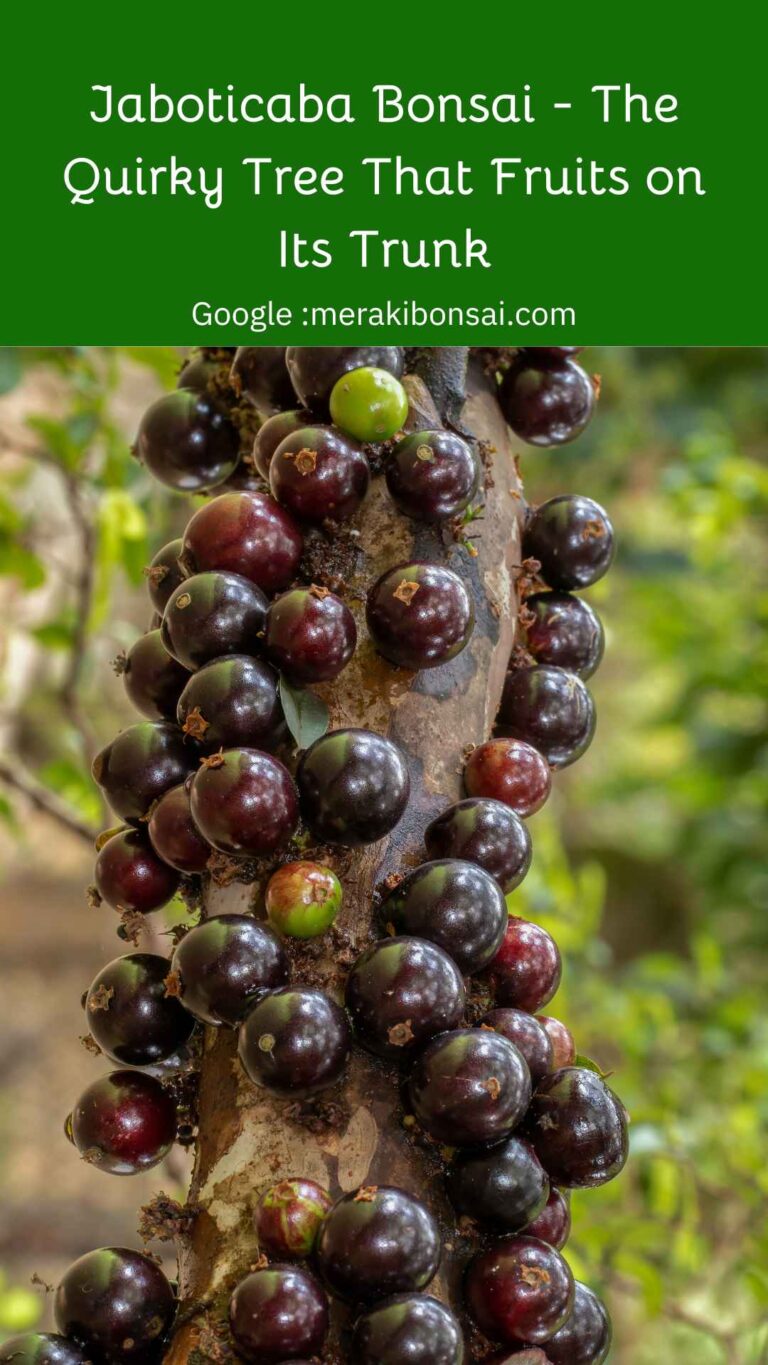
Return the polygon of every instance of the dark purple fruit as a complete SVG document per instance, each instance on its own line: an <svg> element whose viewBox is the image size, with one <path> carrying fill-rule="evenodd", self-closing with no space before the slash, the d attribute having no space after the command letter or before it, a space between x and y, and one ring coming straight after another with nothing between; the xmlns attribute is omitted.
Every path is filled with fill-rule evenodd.
<svg viewBox="0 0 768 1365"><path fill-rule="evenodd" d="M447 1307L433 1297L423 1294L402 1294L374 1307L357 1320L352 1345L354 1365L463 1365L465 1358L463 1335L459 1321Z"/></svg>
<svg viewBox="0 0 768 1365"><path fill-rule="evenodd" d="M523 1139L513 1136L488 1150L459 1152L452 1160L447 1173L447 1186L450 1199L457 1212L499 1232L511 1233L520 1231L544 1210L549 1194L549 1180L531 1145Z"/></svg>
<svg viewBox="0 0 768 1365"><path fill-rule="evenodd" d="M197 829L191 816L189 786L188 782L172 788L164 794L154 806L147 827L151 843L161 859L172 867L185 874L199 874L205 871L212 851Z"/></svg>
<svg viewBox="0 0 768 1365"><path fill-rule="evenodd" d="M602 1365L609 1353L612 1337L611 1322L604 1303L585 1285L576 1280L573 1307L566 1321L546 1343L547 1354L552 1365Z"/></svg>
<svg viewBox="0 0 768 1365"><path fill-rule="evenodd" d="M574 672L583 679L587 679L595 672L601 661L604 649L604 632L599 618L587 602L570 594L552 591L533 595L526 599L526 644L528 651L539 664L555 666Z"/></svg>
<svg viewBox="0 0 768 1365"><path fill-rule="evenodd" d="M179 697L189 677L188 671L168 653L162 641L160 629L154 629L139 638L127 653L122 669L126 692L133 705L144 715L153 720L161 719L174 720Z"/></svg>
<svg viewBox="0 0 768 1365"><path fill-rule="evenodd" d="M371 946L355 962L347 980L345 1002L359 1041L371 1052L395 1061L409 1059L417 1048L436 1034L459 1027L466 1007L466 994L463 980L453 960L435 944L416 937L397 937L383 940Z"/></svg>
<svg viewBox="0 0 768 1365"><path fill-rule="evenodd" d="M311 414L303 409L292 409L287 411L277 413L264 422L255 437L252 455L254 465L264 480L269 481L269 471L273 455L281 442L296 431L311 424Z"/></svg>
<svg viewBox="0 0 768 1365"><path fill-rule="evenodd" d="M238 574L217 571L199 573L188 579L174 592L166 607L161 628L163 642L166 648L186 669L193 671L210 661L224 655L256 653L260 648L266 619L267 600L264 594L255 584Z"/></svg>
<svg viewBox="0 0 768 1365"><path fill-rule="evenodd" d="M296 788L287 768L275 758L256 749L236 748L213 755L203 761L191 784L191 809L194 822L205 840L218 851L235 856L265 857L272 854L291 839L296 827L299 813Z"/></svg>
<svg viewBox="0 0 768 1365"><path fill-rule="evenodd" d="M533 1014L551 999L560 984L562 965L560 954L556 944L549 933L540 926L516 916L509 916L502 943L487 971L496 1005L509 1006Z"/></svg>
<svg viewBox="0 0 768 1365"><path fill-rule="evenodd" d="M454 859L427 862L409 873L387 896L380 909L380 920L399 934L413 935L435 943L453 958L461 972L465 974L477 972L492 960L502 942L508 918L506 902L498 884L476 864Z"/></svg>
<svg viewBox="0 0 768 1365"><path fill-rule="evenodd" d="M189 931L176 947L171 964L171 983L188 1012L204 1023L237 1027L251 1008L268 991L285 984L289 977L289 963L280 941L270 928L248 916L232 914L208 918Z"/></svg>
<svg viewBox="0 0 768 1365"><path fill-rule="evenodd" d="M534 365L545 365L551 363L557 363L570 357L581 353L585 348L580 346L551 346L547 347L529 347L523 348L524 356Z"/></svg>
<svg viewBox="0 0 768 1365"><path fill-rule="evenodd" d="M165 984L169 969L169 961L160 955L145 953L133 953L118 958L107 964L92 981L85 1000L86 1017L91 1035L106 1055L123 1066L139 1067L153 1065L173 1055L190 1037L195 1023L175 998L167 996Z"/></svg>
<svg viewBox="0 0 768 1365"><path fill-rule="evenodd" d="M295 588L285 593L272 603L267 614L265 642L266 653L271 663L292 683L299 686L335 679L352 657L355 649L357 634L354 617L343 601L325 588L313 585L308 588Z"/></svg>
<svg viewBox="0 0 768 1365"><path fill-rule="evenodd" d="M176 718L183 730L199 743L203 752L211 753L223 748L233 748L243 745L271 751L284 739L286 731L282 707L279 699L277 675L269 665L249 655L231 655L210 661L190 677L179 699Z"/></svg>
<svg viewBox="0 0 768 1365"><path fill-rule="evenodd" d="M531 1093L530 1075L522 1056L514 1046L498 1034L485 1029L461 1029L441 1035L431 1041L416 1060L408 1084L410 1105L421 1126L437 1141L453 1146L472 1146L504 1139L515 1128L527 1109Z"/></svg>
<svg viewBox="0 0 768 1365"><path fill-rule="evenodd" d="M155 1077L133 1070L119 1070L111 1073L94 1082L82 1093L67 1121L67 1132L82 1158L98 1169L116 1175L133 1175L157 1165L169 1151L175 1139L177 1126L176 1106L170 1095Z"/></svg>
<svg viewBox="0 0 768 1365"><path fill-rule="evenodd" d="M388 490L399 510L417 520L432 523L442 522L456 516L466 508L476 489L479 477L479 467L472 449L462 438L447 430L413 432L398 442L385 464L385 474Z"/></svg>
<svg viewBox="0 0 768 1365"><path fill-rule="evenodd" d="M374 842L386 836L398 823L405 811L410 793L410 780L405 755L393 742L368 730L351 728L331 731L314 742L301 759L297 775L302 814L314 837L323 842L351 847Z"/></svg>
<svg viewBox="0 0 768 1365"><path fill-rule="evenodd" d="M517 1047L526 1061L534 1085L553 1068L554 1059L552 1044L548 1034L542 1024L530 1014L523 1010L509 1007L492 1009L482 1018L481 1025L494 1029Z"/></svg>
<svg viewBox="0 0 768 1365"><path fill-rule="evenodd" d="M508 370L502 382L499 399L505 418L515 434L528 443L538 447L549 447L565 444L576 438L588 425L595 406L595 390L589 375L576 363L567 359L558 364L535 366L524 356Z"/></svg>
<svg viewBox="0 0 768 1365"><path fill-rule="evenodd" d="M57 1288L54 1303L56 1323L60 1330L83 1347L88 1357L114 1365L144 1365L149 1354L160 1346L172 1323L176 1305L172 1288L163 1272L150 1257L139 1252L122 1248L102 1248L85 1254L68 1268Z"/></svg>
<svg viewBox="0 0 768 1365"><path fill-rule="evenodd" d="M474 626L474 607L467 587L455 572L441 565L423 562L398 564L380 576L368 593L366 616L369 632L377 649L390 663L413 670L431 668L452 659L462 651L468 642Z"/></svg>
<svg viewBox="0 0 768 1365"><path fill-rule="evenodd" d="M595 723L595 708L591 695L584 683L576 675L561 668L538 665L513 669L507 673L497 722L507 735L530 744L542 754L552 768L562 768L572 763L586 751L594 735Z"/></svg>
<svg viewBox="0 0 768 1365"><path fill-rule="evenodd" d="M116 815L129 823L139 824L156 801L171 787L183 782L198 762L195 745L189 743L176 724L145 721L133 725L122 731L95 756L91 772Z"/></svg>
<svg viewBox="0 0 768 1365"><path fill-rule="evenodd" d="M198 572L217 571L237 574L249 580L268 595L285 589L296 576L303 550L303 537L291 515L267 494L244 490L221 494L197 510L186 527L183 544L185 556Z"/></svg>
<svg viewBox="0 0 768 1365"><path fill-rule="evenodd" d="M571 1215L569 1202L564 1193L552 1185L547 1203L544 1209L525 1229L525 1235L545 1242L559 1250L565 1246L571 1230Z"/></svg>
<svg viewBox="0 0 768 1365"><path fill-rule="evenodd" d="M518 1342L545 1344L566 1320L574 1303L574 1280L568 1265L558 1251L544 1243L526 1236L508 1238L475 1257L468 1269L465 1284L465 1299L470 1312L480 1329L492 1340L507 1344Z"/></svg>
<svg viewBox="0 0 768 1365"><path fill-rule="evenodd" d="M182 552L183 542L180 537L163 546L155 555L150 564L144 571L147 581L148 592L155 611L161 615L171 595L183 580L184 576L178 561Z"/></svg>
<svg viewBox="0 0 768 1365"><path fill-rule="evenodd" d="M284 347L239 347L235 354L230 374L230 381L236 394L245 396L256 408L262 416L267 418L278 409L291 406L294 400L293 389L286 365L286 353Z"/></svg>
<svg viewBox="0 0 768 1365"><path fill-rule="evenodd" d="M332 1208L321 1227L317 1245L316 1258L322 1278L334 1294L349 1300L366 1302L402 1292L423 1290L433 1278L440 1262L441 1242L437 1222L421 1201L403 1189L389 1186L371 1186L343 1196Z"/></svg>
<svg viewBox="0 0 768 1365"><path fill-rule="evenodd" d="M229 1315L231 1332L238 1350L246 1360L258 1365L288 1365L300 1355L316 1357L320 1353L329 1328L329 1314L326 1296L314 1278L302 1268L288 1264L276 1264L255 1271L244 1279L236 1288L230 1302Z"/></svg>
<svg viewBox="0 0 768 1365"><path fill-rule="evenodd" d="M549 1037L553 1053L553 1059L552 1070L574 1065L577 1053L575 1041L572 1033L563 1022L550 1016L538 1014L537 1019Z"/></svg>
<svg viewBox="0 0 768 1365"><path fill-rule="evenodd" d="M468 798L449 807L430 823L425 832L425 846L430 859L454 858L475 863L497 881L506 896L522 882L530 867L532 851L530 834L519 816L508 805L488 798Z"/></svg>
<svg viewBox="0 0 768 1365"><path fill-rule="evenodd" d="M508 806L520 816L526 818L540 809L548 798L551 788L551 774L547 762L532 745L515 739L497 738L477 746L469 756L464 769L464 785L469 795L497 800Z"/></svg>
<svg viewBox="0 0 768 1365"><path fill-rule="evenodd" d="M552 1183L568 1188L583 1188L601 1185L619 1175L628 1157L628 1136L626 1112L617 1096L594 1071L580 1067L566 1067L552 1073L540 1082L533 1096L524 1127Z"/></svg>
<svg viewBox="0 0 768 1365"><path fill-rule="evenodd" d="M371 366L385 370L398 378L402 375L404 358L402 348L365 346L361 347L289 347L286 351L286 363L295 394L307 408L322 414L327 413L331 392L339 378L350 371Z"/></svg>
<svg viewBox="0 0 768 1365"><path fill-rule="evenodd" d="M281 1259L305 1258L312 1253L323 1221L333 1202L328 1191L313 1181L301 1178L283 1180L265 1190L258 1200L255 1217L255 1226L260 1248L271 1256Z"/></svg>
<svg viewBox="0 0 768 1365"><path fill-rule="evenodd" d="M179 374L176 385L177 389L189 389L199 394L208 395L213 394L213 382L219 374L223 377L226 372L221 362L198 351L190 354L185 361Z"/></svg>
<svg viewBox="0 0 768 1365"><path fill-rule="evenodd" d="M187 389L179 389L156 400L146 411L140 422L135 448L137 456L160 482L176 490L189 493L202 491L214 487L233 473L239 459L239 435L237 430L209 397Z"/></svg>
<svg viewBox="0 0 768 1365"><path fill-rule="evenodd" d="M612 525L604 509L590 498L577 495L560 495L545 502L533 511L526 525L523 540L523 555L539 560L541 576L550 588L568 591L585 588L602 578L611 565L614 553L614 535Z"/></svg>
<svg viewBox="0 0 768 1365"><path fill-rule="evenodd" d="M240 1029L239 1054L247 1074L254 1083L277 1095L295 1098L311 1096L335 1084L344 1072L351 1045L351 1034L345 1013L330 997L316 989L284 987L268 994L251 1010Z"/></svg>
<svg viewBox="0 0 768 1365"><path fill-rule="evenodd" d="M319 525L328 519L335 522L345 521L354 515L367 493L370 481L370 471L366 454L361 445L333 427L307 426L295 431L284 439L275 452L270 465L270 485L273 496L301 521Z"/></svg>
<svg viewBox="0 0 768 1365"><path fill-rule="evenodd" d="M54 1334L29 1332L5 1340L0 1346L0 1365L88 1365L85 1355L77 1345L64 1337Z"/></svg>
<svg viewBox="0 0 768 1365"><path fill-rule="evenodd" d="M130 829L114 834L104 844L97 855L94 877L99 895L113 908L121 912L130 911L147 914L166 904L177 892L180 880L178 872L159 858L142 831Z"/></svg>

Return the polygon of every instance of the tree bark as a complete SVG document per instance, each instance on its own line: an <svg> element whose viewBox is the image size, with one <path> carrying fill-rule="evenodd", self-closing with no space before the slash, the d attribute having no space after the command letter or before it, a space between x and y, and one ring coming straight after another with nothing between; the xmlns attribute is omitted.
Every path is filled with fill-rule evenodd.
<svg viewBox="0 0 768 1365"><path fill-rule="evenodd" d="M412 522L395 511L381 478L376 479L350 539L344 596L358 617L360 642L355 657L337 682L325 689L332 727L361 726L387 735L405 749L410 765L412 795L406 815L387 840L359 850L322 850L322 859L335 867L344 885L345 906L331 934L294 949L294 980L319 984L340 1000L346 971L360 951L383 932L376 919L377 889L387 876L404 872L424 859L423 832L431 817L460 796L464 750L488 737L499 701L517 618L516 580L519 563L520 492L507 431L491 387L478 365L470 363L463 408L455 400L466 369L466 353L446 352L443 368L434 353L413 358L419 374L408 376L413 428L456 421L480 442L486 473L485 510L474 557L447 532ZM179 1241L180 1325L166 1356L166 1365L202 1365L234 1358L225 1326L227 1303L233 1287L259 1259L252 1214L260 1190L280 1179L300 1175L317 1180L336 1194L367 1184L396 1184L418 1193L431 1206L443 1229L444 1253L440 1274L429 1291L458 1307L458 1280L471 1243L459 1229L441 1190L440 1150L406 1121L395 1071L356 1048L345 1083L313 1104L291 1105L253 1089L238 1065L234 1032L207 1030L199 1088L199 1133L189 1207L194 1216ZM384 569L413 558L446 561L466 579L475 600L476 624L470 644L451 664L417 674L391 667L374 652L362 621L365 589ZM260 914L260 886L208 887L203 911L208 914L247 908ZM323 1361L344 1361L342 1314L338 1317Z"/></svg>

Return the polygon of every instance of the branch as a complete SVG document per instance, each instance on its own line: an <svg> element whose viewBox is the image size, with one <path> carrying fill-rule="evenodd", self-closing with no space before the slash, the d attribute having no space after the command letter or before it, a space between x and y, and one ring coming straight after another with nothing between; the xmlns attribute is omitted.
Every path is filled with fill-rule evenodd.
<svg viewBox="0 0 768 1365"><path fill-rule="evenodd" d="M99 833L76 816L54 793L30 776L22 777L17 773L4 761L0 761L0 782L21 794L37 809L54 819L61 825L93 845Z"/></svg>

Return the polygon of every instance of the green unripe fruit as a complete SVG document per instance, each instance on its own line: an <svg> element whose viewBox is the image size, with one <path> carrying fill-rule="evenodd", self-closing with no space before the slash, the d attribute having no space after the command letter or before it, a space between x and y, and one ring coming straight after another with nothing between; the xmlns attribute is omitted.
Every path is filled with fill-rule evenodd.
<svg viewBox="0 0 768 1365"><path fill-rule="evenodd" d="M399 380L385 370L372 367L365 367L347 373L338 380L331 393L330 408L333 423L346 433L363 442L384 442L401 429L407 417L409 407L407 394Z"/></svg>
<svg viewBox="0 0 768 1365"><path fill-rule="evenodd" d="M341 884L331 869L309 861L298 861L281 866L273 875L266 888L266 906L269 922L277 932L291 937L308 938L319 936L329 928L341 908L343 894Z"/></svg>
<svg viewBox="0 0 768 1365"><path fill-rule="evenodd" d="M261 1249L274 1257L289 1259L307 1257L312 1252L322 1223L332 1204L329 1192L312 1180L298 1178L283 1180L264 1191L258 1202L255 1218L256 1231Z"/></svg>

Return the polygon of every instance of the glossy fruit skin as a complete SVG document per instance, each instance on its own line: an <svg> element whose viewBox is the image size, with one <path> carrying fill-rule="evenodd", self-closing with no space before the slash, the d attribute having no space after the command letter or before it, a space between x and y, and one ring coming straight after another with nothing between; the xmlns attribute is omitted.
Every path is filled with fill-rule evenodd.
<svg viewBox="0 0 768 1365"><path fill-rule="evenodd" d="M297 1353L312 1356L320 1353L329 1327L329 1315L326 1297L316 1280L305 1269L289 1264L275 1264L251 1273L236 1288L230 1302L230 1328L237 1347L245 1359L257 1365L280 1365L296 1359Z"/></svg>
<svg viewBox="0 0 768 1365"><path fill-rule="evenodd" d="M194 671L206 663L225 655L255 653L260 649L266 618L267 600L263 592L245 577L228 572L201 572L188 579L174 592L165 610L161 627L162 640L167 650L189 671Z"/></svg>
<svg viewBox="0 0 768 1365"><path fill-rule="evenodd" d="M526 626L526 647L537 663L559 667L575 673L584 681L592 676L601 662L604 651L604 632L599 618L587 602L570 594L550 591L527 597L525 604L526 609L533 617Z"/></svg>
<svg viewBox="0 0 768 1365"><path fill-rule="evenodd" d="M451 1311L435 1298L424 1294L402 1294L394 1297L368 1310L356 1323L352 1346L354 1365L462 1365L465 1360L464 1342L460 1323Z"/></svg>
<svg viewBox="0 0 768 1365"><path fill-rule="evenodd" d="M265 993L285 984L289 977L289 962L280 941L269 927L248 916L231 914L210 917L189 931L176 947L171 964L171 971L177 979L182 1004L189 1013L204 1023L237 1027L248 1012Z"/></svg>
<svg viewBox="0 0 768 1365"><path fill-rule="evenodd" d="M285 1179L263 1191L258 1201L255 1217L255 1226L260 1248L270 1255L283 1260L308 1257L313 1250L323 1221L333 1202L328 1191L313 1181L301 1178Z"/></svg>
<svg viewBox="0 0 768 1365"><path fill-rule="evenodd" d="M545 1345L566 1320L574 1302L574 1280L567 1263L554 1248L527 1235L506 1239L475 1257L469 1267L465 1282L465 1297L469 1310L479 1327L490 1339L507 1344L520 1342Z"/></svg>
<svg viewBox="0 0 768 1365"><path fill-rule="evenodd" d="M278 691L278 676L269 665L251 656L238 654L211 660L190 677L178 701L176 716L179 725L196 740L203 752L211 753L223 748L247 746L272 752L285 737L286 728Z"/></svg>
<svg viewBox="0 0 768 1365"><path fill-rule="evenodd" d="M559 1069L543 1079L534 1093L525 1123L525 1130L552 1182L564 1188L587 1188L603 1184L620 1174L628 1155L628 1133L626 1113L619 1099L596 1073L586 1068L573 1066Z"/></svg>
<svg viewBox="0 0 768 1365"><path fill-rule="evenodd" d="M94 875L96 887L103 900L120 912L133 911L143 914L150 913L164 905L173 897L178 889L180 878L177 871L161 860L148 842L143 832L131 829L114 834L102 847L97 856Z"/></svg>
<svg viewBox="0 0 768 1365"><path fill-rule="evenodd" d="M200 352L196 352L189 355L185 361L179 373L176 385L177 389L190 389L199 394L208 394L211 382L219 372L224 372L221 363Z"/></svg>
<svg viewBox="0 0 768 1365"><path fill-rule="evenodd" d="M95 1362L107 1361L111 1365L144 1365L148 1353L159 1347L173 1320L176 1304L171 1286L160 1268L146 1254L123 1248L103 1248L87 1253L69 1266L57 1288L54 1303L55 1318L59 1330L76 1341Z"/></svg>
<svg viewBox="0 0 768 1365"><path fill-rule="evenodd" d="M357 633L353 615L342 600L326 589L314 585L308 588L295 588L283 594L272 603L267 614L265 644L267 655L274 666L292 683L299 686L335 679L354 655Z"/></svg>
<svg viewBox="0 0 768 1365"><path fill-rule="evenodd" d="M132 824L140 824L152 805L171 787L183 782L197 763L196 747L187 741L177 726L167 722L143 721L126 728L97 754L92 764L92 777L102 789L109 804L118 817Z"/></svg>
<svg viewBox="0 0 768 1365"><path fill-rule="evenodd" d="M166 994L165 983L170 967L168 960L160 955L145 953L133 953L115 959L102 968L89 987L85 1002L86 1016L91 1035L108 1057L123 1066L140 1067L155 1064L171 1056L187 1042L193 1030L194 1022L178 1001Z"/></svg>
<svg viewBox="0 0 768 1365"><path fill-rule="evenodd" d="M172 867L185 874L199 874L205 871L212 851L197 829L192 818L190 806L189 781L168 790L154 806L147 826L149 837L153 847L161 859Z"/></svg>
<svg viewBox="0 0 768 1365"><path fill-rule="evenodd" d="M525 1229L525 1235L543 1241L559 1250L565 1246L571 1231L571 1212L568 1198L557 1187L551 1186L548 1200L544 1209Z"/></svg>
<svg viewBox="0 0 768 1365"><path fill-rule="evenodd" d="M386 898L380 909L380 921L400 934L413 935L434 942L451 957L464 975L478 971L493 959L503 939L508 918L506 902L498 884L485 872L475 864L455 859L445 859L422 864L403 879Z"/></svg>
<svg viewBox="0 0 768 1365"><path fill-rule="evenodd" d="M407 420L409 408L407 393L398 380L386 370L375 367L362 367L348 372L337 380L331 393L329 404L332 421L341 430L360 441L374 443L386 441L395 435Z"/></svg>
<svg viewBox="0 0 768 1365"><path fill-rule="evenodd" d="M370 485L370 470L366 454L358 443L333 427L323 426L306 426L286 437L276 449L270 465L270 485L273 496L301 522L320 525L328 519L334 522L343 522L352 517L362 503Z"/></svg>
<svg viewBox="0 0 768 1365"><path fill-rule="evenodd" d="M397 1293L422 1290L430 1283L438 1268L441 1254L440 1234L434 1217L421 1201L403 1189L383 1185L366 1188L345 1195L335 1203L321 1227L317 1243L316 1258L321 1277L333 1293L346 1300L369 1302Z"/></svg>
<svg viewBox="0 0 768 1365"><path fill-rule="evenodd" d="M428 523L438 523L451 519L464 511L475 493L479 480L479 466L471 446L455 433L445 430L426 430L409 434L400 440L386 462L385 475L388 491L399 510L409 517Z"/></svg>
<svg viewBox="0 0 768 1365"><path fill-rule="evenodd" d="M507 673L498 716L499 725L507 735L529 743L540 752L552 768L558 769L569 765L585 752L592 740L595 728L595 707L590 693L580 678L565 669L541 665L511 670Z"/></svg>
<svg viewBox="0 0 768 1365"><path fill-rule="evenodd" d="M239 459L239 433L208 396L186 389L178 389L159 398L147 409L140 422L135 448L138 457L161 483L180 492L198 492L214 487L233 473Z"/></svg>
<svg viewBox="0 0 768 1365"><path fill-rule="evenodd" d="M440 1035L431 1041L416 1060L408 1084L408 1096L412 1110L421 1126L437 1141L453 1146L473 1146L503 1139L515 1128L527 1109L531 1093L530 1075L521 1054L506 1039L491 1031L479 1029L461 1029Z"/></svg>
<svg viewBox="0 0 768 1365"><path fill-rule="evenodd" d="M595 390L589 377L579 365L568 359L554 365L534 366L524 358L506 373L499 392L499 399L505 418L515 434L528 443L538 447L560 446L574 440L588 425L595 406Z"/></svg>
<svg viewBox="0 0 768 1365"><path fill-rule="evenodd" d="M435 1035L459 1027L466 1007L466 993L463 980L455 963L441 948L423 939L412 937L396 937L382 940L365 950L352 967L346 984L345 1003L359 1042L371 1052L396 1062L409 1060L417 1049Z"/></svg>
<svg viewBox="0 0 768 1365"><path fill-rule="evenodd" d="M157 552L146 569L147 587L151 602L156 612L162 615L168 600L175 589L182 582L184 577L178 562L183 546L182 538L178 538L168 543Z"/></svg>
<svg viewBox="0 0 768 1365"><path fill-rule="evenodd" d="M550 1016L539 1014L535 1017L546 1032L551 1042L553 1053L553 1063L552 1070L574 1065L577 1051L572 1033L562 1021Z"/></svg>
<svg viewBox="0 0 768 1365"><path fill-rule="evenodd" d="M452 1160L447 1173L447 1190L456 1212L499 1232L511 1233L520 1231L544 1210L549 1194L549 1180L532 1147L525 1139L513 1136L489 1150L460 1152Z"/></svg>
<svg viewBox="0 0 768 1365"><path fill-rule="evenodd" d="M342 887L334 872L330 868L305 860L281 865L266 884L265 901L268 920L278 934L305 939L316 937L326 932L335 919L341 908L343 897Z"/></svg>
<svg viewBox="0 0 768 1365"><path fill-rule="evenodd" d="M293 404L293 391L285 360L285 347L239 347L235 353L230 374L230 381L236 393L243 395L254 405L262 416L268 417L275 411Z"/></svg>
<svg viewBox="0 0 768 1365"><path fill-rule="evenodd" d="M538 811L546 801L551 791L551 774L547 762L531 744L511 738L495 738L476 747L469 756L464 769L464 784L468 795L494 799L506 804L522 818L526 818Z"/></svg>
<svg viewBox="0 0 768 1365"><path fill-rule="evenodd" d="M254 1083L277 1095L296 1098L304 1098L318 1093L335 1084L344 1072L351 1045L351 1031L344 1011L324 993L316 989L286 987L269 993L250 1012L241 1027L239 1038L239 1054L246 1072Z"/></svg>
<svg viewBox="0 0 768 1365"><path fill-rule="evenodd" d="M554 1067L554 1054L550 1037L541 1023L526 1011L510 1007L500 1007L489 1011L481 1021L481 1025L491 1028L505 1037L517 1047L527 1063L534 1086Z"/></svg>
<svg viewBox="0 0 768 1365"><path fill-rule="evenodd" d="M179 697L189 677L188 671L169 654L162 642L160 629L155 629L138 638L126 655L123 674L125 689L130 701L143 715L152 720L162 719L174 720Z"/></svg>
<svg viewBox="0 0 768 1365"><path fill-rule="evenodd" d="M390 740L364 729L349 728L331 731L314 742L302 757L297 774L302 814L314 837L329 844L353 847L374 842L386 836L398 823L405 811L410 793L410 780L406 758L401 749Z"/></svg>
<svg viewBox="0 0 768 1365"><path fill-rule="evenodd" d="M540 926L516 916L509 916L502 943L487 971L496 1004L515 1008L533 1014L549 1001L558 989L562 973L562 962L558 948L550 934Z"/></svg>
<svg viewBox="0 0 768 1365"><path fill-rule="evenodd" d="M468 643L474 626L474 607L467 586L454 571L441 565L423 562L402 563L382 574L369 590L366 609L368 629L378 652L391 663L401 667L417 670L435 667L456 657Z"/></svg>
<svg viewBox="0 0 768 1365"><path fill-rule="evenodd" d="M611 1322L604 1303L585 1285L576 1280L573 1307L566 1321L546 1344L547 1354L552 1365L603 1365L610 1350L612 1335Z"/></svg>
<svg viewBox="0 0 768 1365"><path fill-rule="evenodd" d="M255 749L237 748L213 756L200 767L191 784L190 793L192 817L203 838L219 851L234 856L264 857L272 854L291 839L298 821L298 801L296 788L288 770L276 758Z"/></svg>
<svg viewBox="0 0 768 1365"><path fill-rule="evenodd" d="M272 458L277 448L286 437L311 423L311 414L305 409L293 408L287 411L278 412L263 423L255 437L252 455L254 465L264 480L269 481L269 470Z"/></svg>
<svg viewBox="0 0 768 1365"><path fill-rule="evenodd" d="M526 525L523 538L523 555L539 560L541 576L550 588L567 591L586 588L602 578L610 567L614 554L614 534L612 525L605 510L590 498L578 495L559 495L548 500L534 510Z"/></svg>
<svg viewBox="0 0 768 1365"><path fill-rule="evenodd" d="M269 596L288 587L297 574L303 550L303 537L291 515L266 493L243 490L220 494L196 511L187 525L183 538L184 553L198 572L217 570L237 574L249 580Z"/></svg>
<svg viewBox="0 0 768 1365"><path fill-rule="evenodd" d="M504 894L508 894L520 884L530 868L532 853L530 834L519 816L506 804L489 798L473 797L460 801L449 807L431 822L425 831L425 846L430 859L453 858L475 863L496 880Z"/></svg>
<svg viewBox="0 0 768 1365"><path fill-rule="evenodd" d="M76 1344L59 1335L29 1332L5 1340L0 1346L0 1365L88 1365L85 1355Z"/></svg>
<svg viewBox="0 0 768 1365"><path fill-rule="evenodd" d="M68 1126L75 1146L81 1156L97 1169L116 1175L133 1175L157 1165L169 1151L176 1137L177 1119L174 1101L158 1080L139 1071L121 1070L112 1072L91 1084L80 1096L68 1120Z"/></svg>
<svg viewBox="0 0 768 1365"><path fill-rule="evenodd" d="M404 358L402 347L289 347L286 351L286 364L296 395L307 408L320 413L327 411L332 390L341 376L352 370L372 366L385 370L399 380L403 371Z"/></svg>

